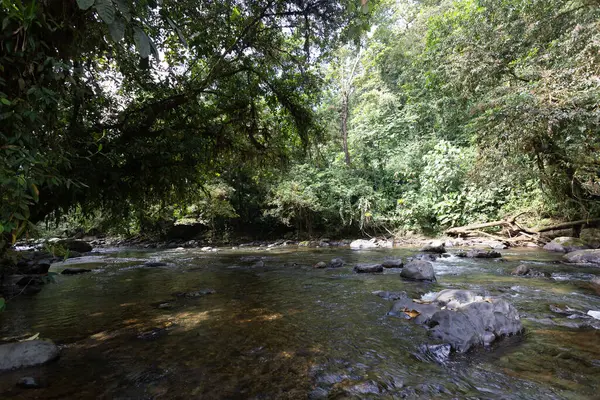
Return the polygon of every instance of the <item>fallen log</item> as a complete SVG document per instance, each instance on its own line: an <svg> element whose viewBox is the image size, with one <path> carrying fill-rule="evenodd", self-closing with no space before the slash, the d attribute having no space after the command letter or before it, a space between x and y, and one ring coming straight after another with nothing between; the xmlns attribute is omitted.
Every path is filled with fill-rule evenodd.
<svg viewBox="0 0 600 400"><path fill-rule="evenodd" d="M511 227L513 224L508 220L500 220L498 221L494 221L486 223L473 224L460 227L451 228L445 231L445 233L451 236L462 236L466 234L469 234L476 231L480 231L482 229L496 227L500 226L507 227Z"/></svg>
<svg viewBox="0 0 600 400"><path fill-rule="evenodd" d="M600 226L600 218L582 220L560 223L555 225L538 228L527 228L520 225L516 220L522 213L515 216L501 220L484 223L472 224L464 226L451 228L445 231L446 235L455 236L466 237L470 235L488 236L498 240L509 242L514 242L513 238L503 238L497 235L493 235L482 231L482 229L498 227L504 228L511 233L518 234L529 237L531 241L542 242L541 233L573 228L574 232L579 232L585 227ZM574 236L578 236L576 233Z"/></svg>
<svg viewBox="0 0 600 400"><path fill-rule="evenodd" d="M575 221L562 223L555 225L541 228L534 230L537 233L547 232L556 230L560 230L572 228L577 227L589 227L596 226L600 225L600 218L594 218L596 219L591 219Z"/></svg>

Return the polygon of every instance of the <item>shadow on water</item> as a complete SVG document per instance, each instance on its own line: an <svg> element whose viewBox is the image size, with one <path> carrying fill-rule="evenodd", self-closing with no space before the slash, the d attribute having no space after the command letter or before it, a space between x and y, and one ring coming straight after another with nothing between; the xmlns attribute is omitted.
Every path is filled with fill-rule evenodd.
<svg viewBox="0 0 600 400"><path fill-rule="evenodd" d="M557 264L553 254L530 251L507 251L504 262L451 258L435 263L439 283L425 284L402 281L394 268L378 275L353 274L351 264L414 254L412 249L370 251L285 249L259 252L226 251L208 254L195 250L173 251L108 251L77 266L97 269L90 274L60 277L57 285L50 285L35 297L19 297L0 318L0 339L40 332L63 346L60 360L45 366L0 375L0 398L158 398L298 399L311 398L488 398L492 399L595 398L600 387L600 332L594 329L556 326L559 316L550 312L550 304L567 305L581 310L600 309L600 298L588 281L599 270ZM511 301L523 315L526 335L501 341L495 347L454 355L444 365L423 358L418 351L419 344L432 342L424 329L408 321L386 316L392 303L371 294L376 290L405 291L413 297L446 288L467 288L483 290ZM509 272L521 262L531 263L535 268L553 274L551 279L512 277ZM15 382L22 376L37 376L48 384L47 388L27 391L15 387ZM314 270L311 266L318 261L326 261L340 256L350 265L339 269ZM173 295L210 288L217 293L189 297ZM241 256L264 257L261 264L240 261ZM161 261L167 265L149 268L142 265L147 261Z"/></svg>

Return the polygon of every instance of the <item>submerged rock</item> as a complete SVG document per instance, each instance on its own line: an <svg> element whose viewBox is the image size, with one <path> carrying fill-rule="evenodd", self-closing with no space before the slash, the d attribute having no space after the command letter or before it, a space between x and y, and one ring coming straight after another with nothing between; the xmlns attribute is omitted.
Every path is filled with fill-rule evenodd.
<svg viewBox="0 0 600 400"><path fill-rule="evenodd" d="M327 267L327 263L321 261L313 265L313 268L318 269L322 269Z"/></svg>
<svg viewBox="0 0 600 400"><path fill-rule="evenodd" d="M328 265L329 268L340 268L344 266L345 265L344 261L340 258L333 258Z"/></svg>
<svg viewBox="0 0 600 400"><path fill-rule="evenodd" d="M451 350L451 344L441 344L435 345L423 344L419 346L419 351L428 358L429 358L437 362L442 364L446 362L450 356Z"/></svg>
<svg viewBox="0 0 600 400"><path fill-rule="evenodd" d="M378 273L383 272L384 268L382 264L358 264L353 268L354 272L359 273Z"/></svg>
<svg viewBox="0 0 600 400"><path fill-rule="evenodd" d="M407 298L407 294L404 292L399 292L379 291L375 291L371 293L382 298L386 300L397 300L405 298Z"/></svg>
<svg viewBox="0 0 600 400"><path fill-rule="evenodd" d="M74 275L86 273L90 272L93 270L82 268L66 268L60 273L63 275Z"/></svg>
<svg viewBox="0 0 600 400"><path fill-rule="evenodd" d="M517 275L522 276L527 274L528 272L529 274L530 269L527 265L523 264L521 264L510 273L513 275Z"/></svg>
<svg viewBox="0 0 600 400"><path fill-rule="evenodd" d="M543 272L532 269L528 266L524 264L521 264L511 272L511 274L516 276L535 277L547 277L550 275Z"/></svg>
<svg viewBox="0 0 600 400"><path fill-rule="evenodd" d="M444 242L440 241L432 241L426 245L419 250L423 252L435 253L440 254L445 253L445 246Z"/></svg>
<svg viewBox="0 0 600 400"><path fill-rule="evenodd" d="M240 260L243 263L255 263L263 260L264 257L256 256L243 256L245 257L241 257Z"/></svg>
<svg viewBox="0 0 600 400"><path fill-rule="evenodd" d="M46 340L33 340L15 343L11 343L0 345L0 371L10 370L41 365L49 362L59 357L60 352L58 348L52 341Z"/></svg>
<svg viewBox="0 0 600 400"><path fill-rule="evenodd" d="M554 305L550 305L549 308L551 311L556 313L566 315L570 317L574 317L575 316L581 317L586 316L586 313L582 311L566 306L563 308L559 307L561 306Z"/></svg>
<svg viewBox="0 0 600 400"><path fill-rule="evenodd" d="M214 294L217 292L213 289L202 289L202 290L187 292L183 292L175 293L174 296L178 297L193 298L197 298L212 294Z"/></svg>
<svg viewBox="0 0 600 400"><path fill-rule="evenodd" d="M429 261L434 262L439 258L443 255L442 254L434 253L420 253L408 258L407 257L407 262L410 262L418 260Z"/></svg>
<svg viewBox="0 0 600 400"><path fill-rule="evenodd" d="M403 278L411 280L428 281L435 281L436 279L434 271L433 266L430 262L426 261L412 261L405 266L400 274Z"/></svg>
<svg viewBox="0 0 600 400"><path fill-rule="evenodd" d="M382 266L385 268L402 268L404 264L402 260L403 259L387 259L382 262Z"/></svg>
<svg viewBox="0 0 600 400"><path fill-rule="evenodd" d="M154 328L148 331L138 334L137 338L143 340L155 340L167 334L168 332L168 328L164 327L159 327L161 328Z"/></svg>
<svg viewBox="0 0 600 400"><path fill-rule="evenodd" d="M156 267L167 266L167 263L163 262L153 261L147 261L149 262L145 262L144 265L146 267Z"/></svg>
<svg viewBox="0 0 600 400"><path fill-rule="evenodd" d="M568 253L563 256L564 261L569 263L586 264L593 264L600 265L600 249L591 249L587 250L580 250Z"/></svg>

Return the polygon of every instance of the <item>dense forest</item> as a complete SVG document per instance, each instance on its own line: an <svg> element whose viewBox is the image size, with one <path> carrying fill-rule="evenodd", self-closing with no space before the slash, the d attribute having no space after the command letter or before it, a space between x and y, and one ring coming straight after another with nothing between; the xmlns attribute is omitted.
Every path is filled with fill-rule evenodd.
<svg viewBox="0 0 600 400"><path fill-rule="evenodd" d="M1 0L2 35L0 50L0 227L4 248L22 236L34 234L44 224L68 223L91 232L159 234L175 222L201 222L210 234L226 238L236 234L265 235L295 232L302 237L318 235L436 233L452 227L520 214L532 225L600 216L600 2L596 0L353 0L337 2L318 0L145 1L109 0Z"/></svg>

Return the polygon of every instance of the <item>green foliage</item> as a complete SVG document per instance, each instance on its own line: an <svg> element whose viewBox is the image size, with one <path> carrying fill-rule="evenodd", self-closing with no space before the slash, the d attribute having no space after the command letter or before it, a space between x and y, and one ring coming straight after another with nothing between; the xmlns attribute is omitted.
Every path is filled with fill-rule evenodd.
<svg viewBox="0 0 600 400"><path fill-rule="evenodd" d="M182 203L195 198L200 188L241 158L278 160L280 165L294 153L305 148L318 130L312 111L320 93L320 75L313 63L323 61L340 38L351 39L367 28L368 16L356 1L338 4L313 0L301 2L271 1L209 2L183 1L172 2L111 0L29 2L2 0L0 7L1 33L0 76L0 179L1 191L0 224L4 243L12 242L43 218L73 211L78 205L85 214L101 209L112 219L134 220L134 215L157 205ZM223 205L212 204L210 213L222 214Z"/></svg>
<svg viewBox="0 0 600 400"><path fill-rule="evenodd" d="M0 232L3 249L49 215L57 221L82 224L85 231L113 226L113 232L164 231L176 221L201 222L215 230L271 228L274 221L306 233L408 230L435 233L448 227L529 211L540 218L583 218L600 213L600 149L598 109L600 94L600 9L598 1L503 0L323 2L318 0L213 2L184 0L175 2L110 0L29 2L1 0L2 38L0 49Z"/></svg>
<svg viewBox="0 0 600 400"><path fill-rule="evenodd" d="M378 206L382 200L369 181L356 176L356 171L344 168L317 168L309 164L301 164L293 167L289 173L275 186L270 194L268 203L272 208L266 211L267 214L276 217L286 225L293 225L300 231L305 230L310 234L316 228L320 230L326 230L337 233L349 228L368 229L375 223L379 211Z"/></svg>
<svg viewBox="0 0 600 400"><path fill-rule="evenodd" d="M600 87L593 76L597 76L600 60L598 56L599 10L595 2L566 2L549 0L507 1L500 2L464 0L455 3L446 11L430 19L424 59L441 87L451 91L455 97L470 98L469 114L465 115L464 122L481 151L480 155L497 165L508 158L510 166L505 173L519 179L518 175L530 175L533 171L543 187L543 193L557 208L562 217L574 218L598 214L598 151L600 143L594 132L598 131L597 107Z"/></svg>
<svg viewBox="0 0 600 400"><path fill-rule="evenodd" d="M69 256L69 250L60 244L46 241L45 243L44 241L44 251L50 254L54 257L61 257L66 260Z"/></svg>

